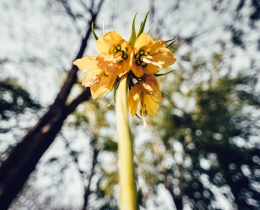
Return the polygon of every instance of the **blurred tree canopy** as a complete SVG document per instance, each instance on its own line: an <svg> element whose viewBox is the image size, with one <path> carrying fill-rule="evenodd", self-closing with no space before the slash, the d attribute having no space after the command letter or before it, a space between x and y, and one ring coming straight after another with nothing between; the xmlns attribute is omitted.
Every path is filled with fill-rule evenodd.
<svg viewBox="0 0 260 210"><path fill-rule="evenodd" d="M161 108L161 117L157 119L155 126L162 145L165 149L164 153L160 154L160 161L163 163L169 156L173 157L171 166L165 164L161 171L165 176L169 190L173 191L172 195L174 200L185 196L186 201L190 204L192 209L209 209L222 208L212 202L216 199L212 190L212 185L220 189L225 189L222 192L229 200L233 208L242 209L259 209L259 192L257 188L259 177L259 142L254 142L253 138L259 136L259 125L259 117L252 117L253 113L259 110L259 102L255 103L255 95L244 90L251 89L257 82L255 75L251 77L238 75L234 79L227 76L217 78L214 82L206 83L199 83L195 87L190 89L188 95L184 96L186 100L195 99L195 108L191 111L185 107L181 108L173 102L168 105ZM168 86L169 93L174 92ZM176 209L182 209L182 205L180 207ZM246 109L250 109L249 113Z"/></svg>
<svg viewBox="0 0 260 210"><path fill-rule="evenodd" d="M150 197L157 195L159 187L163 185L170 195L177 210L188 206L192 209L222 209L215 197L219 196L216 191L224 196L231 209L259 209L259 166L260 162L259 153L259 107L260 95L254 88L258 82L256 74L249 76L238 73L234 76L230 72L222 73L220 67L223 63L222 57L224 51L212 55L212 70L208 79L201 81L193 78L203 74L206 63L200 58L191 63L191 69L185 69L181 67L168 75L162 76L161 81L165 101L161 107L157 116L150 119L152 135L148 137L136 148L136 158L137 180L144 180L138 184L138 196L139 204L145 208ZM114 199L114 194L111 195L111 185L115 186L115 171L111 171L104 165L103 170L104 174L97 183L97 196L103 198L110 195L110 201ZM180 63L193 60L190 52L186 54ZM116 150L116 145L107 150L114 154ZM154 205L163 208L163 203L158 203L155 198ZM132 131L137 134L138 126ZM113 205L107 209L113 209L117 207ZM184 77L189 77L189 81Z"/></svg>
<svg viewBox="0 0 260 210"><path fill-rule="evenodd" d="M29 92L24 89L23 87L19 86L15 80L9 79L3 79L5 80L0 80L0 114L1 120L6 121L7 121L16 116L25 112L27 108L28 109L31 109L35 111L39 110L41 107L41 105L33 100L30 96ZM11 128L0 128L0 132L2 133L9 132Z"/></svg>

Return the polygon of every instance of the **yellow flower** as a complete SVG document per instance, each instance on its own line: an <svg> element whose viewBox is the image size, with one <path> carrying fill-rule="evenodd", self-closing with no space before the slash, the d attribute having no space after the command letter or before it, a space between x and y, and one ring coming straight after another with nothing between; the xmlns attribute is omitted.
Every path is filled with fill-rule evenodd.
<svg viewBox="0 0 260 210"><path fill-rule="evenodd" d="M80 70L87 73L84 78L82 84L82 85L86 87L90 87L91 91L92 98L94 99L99 97L108 91L113 89L113 86L116 80L116 75L112 74L106 74L105 69L100 67L97 60L96 61L96 56L88 56L77 60L72 63L75 65L77 65Z"/></svg>
<svg viewBox="0 0 260 210"><path fill-rule="evenodd" d="M128 97L128 104L130 113L132 116L136 114L138 105L140 102L140 114L144 120L144 124L146 125L145 118L146 114L155 115L159 107L159 106L158 102L162 102L163 100L162 96L161 96L159 84L155 76L151 74L144 74L140 81L139 81L133 86L129 92Z"/></svg>
<svg viewBox="0 0 260 210"><path fill-rule="evenodd" d="M164 68L174 63L176 59L175 58L172 52L168 49L166 47L165 41L161 40L154 41L151 36L147 35L144 31L136 40L134 47L134 52L132 64L131 68L133 72L137 77L142 77L144 73L145 74L154 74L158 72L160 68Z"/></svg>
<svg viewBox="0 0 260 210"><path fill-rule="evenodd" d="M96 46L100 54L97 56L97 60L100 66L105 69L107 73L112 73L120 77L129 71L130 69L132 58L132 49L131 45L124 40L119 33L115 32L116 31L112 31L107 33L102 37L96 41Z"/></svg>

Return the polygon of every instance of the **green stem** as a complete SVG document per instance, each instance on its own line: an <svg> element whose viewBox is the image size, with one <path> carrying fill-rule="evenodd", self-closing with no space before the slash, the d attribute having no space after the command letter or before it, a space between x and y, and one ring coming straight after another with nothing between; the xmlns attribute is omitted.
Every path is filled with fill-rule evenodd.
<svg viewBox="0 0 260 210"><path fill-rule="evenodd" d="M137 208L136 196L135 185L134 173L133 156L133 148L130 129L129 124L128 116L127 93L127 85L128 83L127 74L122 76L116 95L116 117L117 121L118 143L119 169L119 174L120 196L120 210L136 210Z"/></svg>

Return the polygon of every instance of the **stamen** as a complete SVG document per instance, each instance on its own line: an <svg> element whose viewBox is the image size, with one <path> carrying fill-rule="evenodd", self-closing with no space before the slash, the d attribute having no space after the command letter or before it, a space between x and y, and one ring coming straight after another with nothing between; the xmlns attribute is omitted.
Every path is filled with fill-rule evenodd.
<svg viewBox="0 0 260 210"><path fill-rule="evenodd" d="M114 48L112 50L113 55L114 54L118 51Z"/></svg>
<svg viewBox="0 0 260 210"><path fill-rule="evenodd" d="M121 46L119 45L116 47L117 51L120 51L121 50Z"/></svg>
<svg viewBox="0 0 260 210"><path fill-rule="evenodd" d="M128 49L126 48L122 48L121 51L124 51L122 52L126 53Z"/></svg>
<svg viewBox="0 0 260 210"><path fill-rule="evenodd" d="M140 60L136 60L136 64L139 65L141 65L141 61Z"/></svg>
<svg viewBox="0 0 260 210"><path fill-rule="evenodd" d="M144 55L144 50L142 50L140 51L139 52L140 55Z"/></svg>
<svg viewBox="0 0 260 210"><path fill-rule="evenodd" d="M116 51L118 52L114 55L117 57L122 56L123 52L121 51Z"/></svg>
<svg viewBox="0 0 260 210"><path fill-rule="evenodd" d="M143 62L141 64L143 67L147 66L147 63Z"/></svg>
<svg viewBox="0 0 260 210"><path fill-rule="evenodd" d="M138 54L136 54L135 57L137 59L139 59L140 55Z"/></svg>
<svg viewBox="0 0 260 210"><path fill-rule="evenodd" d="M144 117L142 117L144 125L144 128L148 128L148 123L147 125L146 118Z"/></svg>
<svg viewBox="0 0 260 210"><path fill-rule="evenodd" d="M127 59L128 57L128 55L127 54L123 54L122 58L123 56L123 59Z"/></svg>

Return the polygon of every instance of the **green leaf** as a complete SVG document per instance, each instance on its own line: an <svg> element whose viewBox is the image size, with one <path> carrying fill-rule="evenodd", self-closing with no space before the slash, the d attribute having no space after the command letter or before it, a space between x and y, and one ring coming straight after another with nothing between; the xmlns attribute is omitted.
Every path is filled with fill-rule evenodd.
<svg viewBox="0 0 260 210"><path fill-rule="evenodd" d="M141 120L141 117L137 114L134 115Z"/></svg>
<svg viewBox="0 0 260 210"><path fill-rule="evenodd" d="M92 22L92 27L91 25L93 35L97 41L99 39L94 30L94 22Z"/></svg>
<svg viewBox="0 0 260 210"><path fill-rule="evenodd" d="M138 37L143 33L147 18L150 12L151 11L148 11L145 17L144 21L142 21L140 27L137 37Z"/></svg>
<svg viewBox="0 0 260 210"><path fill-rule="evenodd" d="M153 24L152 24L149 29L147 33L148 34L149 34L153 26Z"/></svg>
<svg viewBox="0 0 260 210"><path fill-rule="evenodd" d="M129 40L129 44L133 47L136 40L136 36L135 23L136 18L137 14L138 13L136 13L133 19L132 25L132 29L131 36Z"/></svg>
<svg viewBox="0 0 260 210"><path fill-rule="evenodd" d="M166 41L166 43L169 42L171 43L166 46L166 48L169 48L173 43L175 43L177 39L177 37L173 39ZM171 42L170 41L171 41Z"/></svg>
<svg viewBox="0 0 260 210"><path fill-rule="evenodd" d="M116 80L115 84L113 88L113 94L114 102L116 102L116 92L120 83L121 79L121 78L118 77Z"/></svg>
<svg viewBox="0 0 260 210"><path fill-rule="evenodd" d="M172 41L176 41L177 39L177 37L173 38L169 40L165 41L165 43L171 42Z"/></svg>
<svg viewBox="0 0 260 210"><path fill-rule="evenodd" d="M154 74L155 77L163 76L168 74L176 70L174 70L161 74Z"/></svg>

